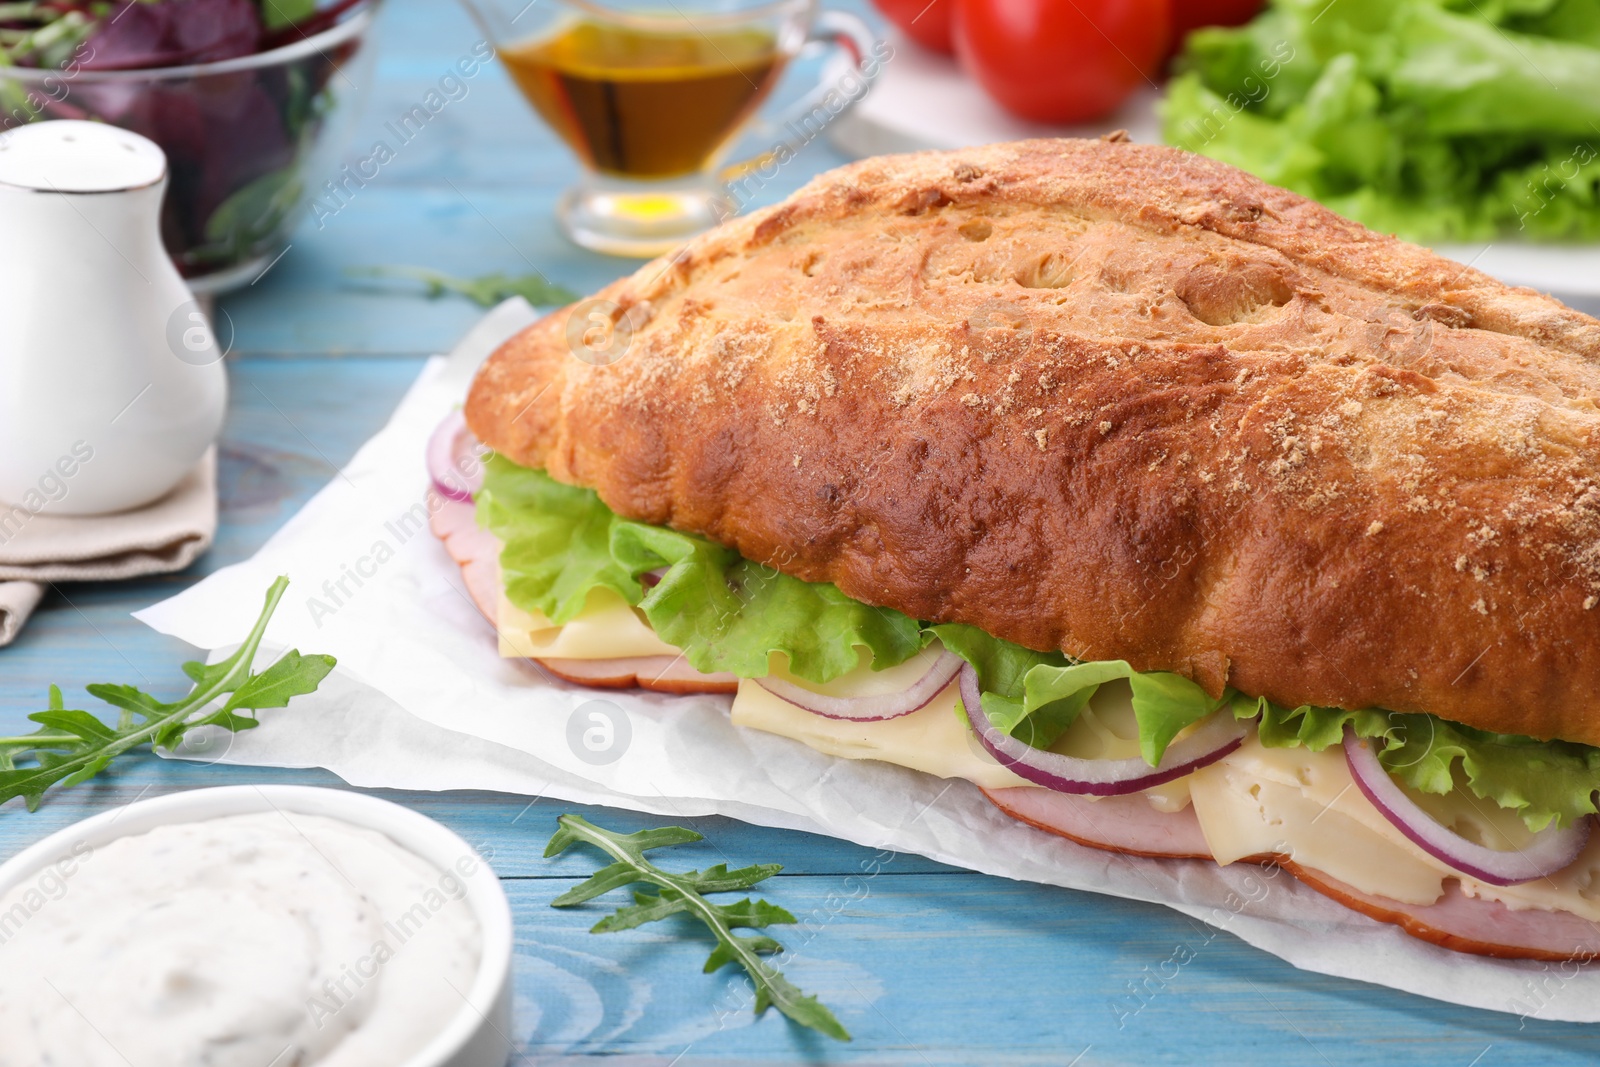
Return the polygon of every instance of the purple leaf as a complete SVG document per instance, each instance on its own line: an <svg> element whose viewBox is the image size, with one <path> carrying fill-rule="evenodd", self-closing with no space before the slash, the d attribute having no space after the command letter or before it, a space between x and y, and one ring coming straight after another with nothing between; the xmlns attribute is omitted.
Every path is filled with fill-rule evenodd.
<svg viewBox="0 0 1600 1067"><path fill-rule="evenodd" d="M144 69L215 61L255 53L263 32L257 7L251 0L162 0L156 3L117 0L89 40L90 55L80 63L84 69L101 70Z"/></svg>
<svg viewBox="0 0 1600 1067"><path fill-rule="evenodd" d="M255 53L261 37L262 27L258 7L249 0L187 0L181 4L168 0L164 6L178 9L182 14L173 20L169 37L188 58L185 62L208 62Z"/></svg>
<svg viewBox="0 0 1600 1067"><path fill-rule="evenodd" d="M80 65L88 70L111 70L170 65L171 52L166 44L169 16L168 6L123 0L112 8L89 39L87 53Z"/></svg>

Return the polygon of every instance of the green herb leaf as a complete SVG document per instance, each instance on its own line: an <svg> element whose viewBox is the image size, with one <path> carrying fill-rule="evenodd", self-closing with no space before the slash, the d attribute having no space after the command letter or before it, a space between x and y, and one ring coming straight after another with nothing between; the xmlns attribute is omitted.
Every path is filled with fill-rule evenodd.
<svg viewBox="0 0 1600 1067"><path fill-rule="evenodd" d="M739 936L732 933L735 928L758 928L797 921L788 911L764 901L743 900L731 905L719 905L706 900L703 894L748 887L780 871L780 865L756 865L729 872L723 864L703 872L670 873L654 865L643 855L648 850L701 840L701 835L685 828L669 827L622 835L597 826L576 815L562 815L544 854L549 858L580 842L597 847L617 860L552 902L553 907L572 906L634 881L656 886L660 893L634 892L634 904L624 906L592 927L594 933L620 932L681 913L692 914L711 931L717 942L703 969L708 974L729 963L738 963L748 974L756 992L756 1015L773 1005L792 1020L843 1042L852 1039L830 1010L815 998L802 993L761 957L782 951L779 941L764 935Z"/></svg>
<svg viewBox="0 0 1600 1067"><path fill-rule="evenodd" d="M336 663L330 655L303 655L291 649L259 675L250 669L268 623L287 586L289 579L280 576L268 590L260 617L238 651L218 664L185 663L182 669L196 684L186 697L166 704L134 687L120 684L92 684L87 691L121 712L114 727L85 711L65 708L60 688L50 686L47 709L29 716L43 728L29 735L0 738L0 803L21 796L30 811L37 809L46 790L53 786L69 787L95 776L120 755L143 745L172 749L189 729L208 724L236 731L256 726L256 720L233 714L234 710L284 707L290 698L312 692ZM206 706L228 696L220 709L206 713Z"/></svg>
<svg viewBox="0 0 1600 1067"><path fill-rule="evenodd" d="M297 650L289 650L265 671L251 676L237 688L225 706L225 712L241 708L253 710L285 707L291 698L314 692L336 663L332 657L323 655L302 656Z"/></svg>
<svg viewBox="0 0 1600 1067"><path fill-rule="evenodd" d="M687 910L687 900L680 895L660 896L636 891L633 895L636 905L620 907L615 913L602 919L591 928L591 933L601 933L618 932L635 928L649 922L663 919Z"/></svg>
<svg viewBox="0 0 1600 1067"><path fill-rule="evenodd" d="M540 273L518 276L496 273L470 278L459 278L426 268L406 266L379 266L366 268L350 268L346 272L355 276L409 278L423 283L425 296L435 298L451 293L463 296L481 306L490 307L514 296L520 296L536 307L560 306L577 301L579 294L566 287L551 282Z"/></svg>

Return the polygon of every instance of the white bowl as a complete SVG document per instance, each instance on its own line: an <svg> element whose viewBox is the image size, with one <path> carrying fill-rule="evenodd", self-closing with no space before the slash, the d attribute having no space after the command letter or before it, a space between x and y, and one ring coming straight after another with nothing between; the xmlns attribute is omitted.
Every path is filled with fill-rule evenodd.
<svg viewBox="0 0 1600 1067"><path fill-rule="evenodd" d="M391 802L360 793L326 788L276 785L247 785L198 789L144 800L104 812L60 830L0 865L0 896L51 864L74 857L74 848L101 847L118 838L143 833L163 825L193 822L219 817L282 810L337 819L383 833L399 845L448 872L464 854L477 863L473 874L464 878L468 901L482 930L482 959L463 1005L438 1036L397 1067L505 1067L511 1055L511 961L513 930L509 904L497 876L463 839L433 819Z"/></svg>

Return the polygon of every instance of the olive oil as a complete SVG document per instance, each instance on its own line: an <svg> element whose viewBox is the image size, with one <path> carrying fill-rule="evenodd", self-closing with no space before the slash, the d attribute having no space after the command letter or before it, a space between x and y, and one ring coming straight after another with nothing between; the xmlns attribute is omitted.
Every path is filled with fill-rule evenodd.
<svg viewBox="0 0 1600 1067"><path fill-rule="evenodd" d="M682 30L661 30L583 21L569 24L555 35L500 49L501 59L534 108L595 171L639 180L675 177L699 172L769 93L785 62L770 31L754 28L697 31L686 23Z"/></svg>

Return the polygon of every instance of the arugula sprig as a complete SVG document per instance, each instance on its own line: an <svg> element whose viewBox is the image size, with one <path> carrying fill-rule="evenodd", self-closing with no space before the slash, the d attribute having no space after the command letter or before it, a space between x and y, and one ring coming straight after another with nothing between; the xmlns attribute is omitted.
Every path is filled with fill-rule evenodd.
<svg viewBox="0 0 1600 1067"><path fill-rule="evenodd" d="M347 273L353 276L384 278L408 278L423 283L425 296L431 299L452 293L462 296L483 307L491 307L512 296L521 296L536 307L551 307L569 304L578 299L577 293L538 274L520 275L494 273L472 278L460 278L427 268L408 266L377 266L361 268L348 268Z"/></svg>
<svg viewBox="0 0 1600 1067"><path fill-rule="evenodd" d="M196 684L184 698L166 704L130 685L98 683L85 687L90 694L120 711L114 726L87 711L66 708L59 686L50 686L47 709L28 716L43 727L32 734L0 738L0 804L20 795L30 811L38 809L45 791L55 784L67 788L96 776L119 756L143 744L172 750L193 727L216 725L235 732L260 725L256 717L240 713L285 706L291 698L314 691L336 664L334 657L287 651L264 671L253 673L251 668L268 623L289 582L281 575L267 591L263 611L239 650L216 664L186 662L181 669ZM226 697L216 710L204 711L207 705Z"/></svg>
<svg viewBox="0 0 1600 1067"><path fill-rule="evenodd" d="M737 963L747 972L756 991L755 1012L758 1016L773 1005L793 1021L845 1042L852 1038L827 1007L816 998L803 993L761 957L782 951L781 943L764 934L740 936L731 932L736 928L756 928L797 922L791 913L764 900L745 899L725 906L706 901L705 894L745 890L781 871L781 864L758 864L729 871L725 863L701 870L675 874L657 867L643 856L647 850L700 841L703 835L683 827L665 827L624 834L609 831L575 815L562 815L544 854L552 858L578 842L596 846L617 860L551 902L553 907L571 907L632 883L656 885L659 893L633 892L634 904L621 907L591 928L593 934L622 931L685 912L700 920L713 934L717 942L702 971L709 974L729 963Z"/></svg>

